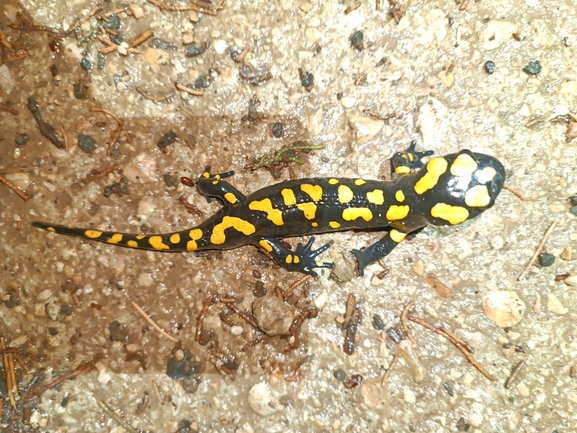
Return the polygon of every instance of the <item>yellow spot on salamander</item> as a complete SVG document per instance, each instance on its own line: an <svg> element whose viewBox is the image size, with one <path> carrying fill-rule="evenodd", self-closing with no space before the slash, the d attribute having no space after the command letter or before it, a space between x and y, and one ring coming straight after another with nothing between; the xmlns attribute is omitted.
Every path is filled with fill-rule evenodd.
<svg viewBox="0 0 577 433"><path fill-rule="evenodd" d="M339 183L339 180L334 178L332 178L328 180L328 182L330 185L334 185Z"/></svg>
<svg viewBox="0 0 577 433"><path fill-rule="evenodd" d="M306 219L311 220L315 218L316 217L317 205L314 203L301 203L297 205L297 208L303 212Z"/></svg>
<svg viewBox="0 0 577 433"><path fill-rule="evenodd" d="M270 253L271 251L272 253L273 249L269 242L263 239L259 241L259 245L265 250Z"/></svg>
<svg viewBox="0 0 577 433"><path fill-rule="evenodd" d="M153 235L148 238L148 242L154 249L159 250L169 250L170 248L168 245L164 244L162 237L159 235Z"/></svg>
<svg viewBox="0 0 577 433"><path fill-rule="evenodd" d="M196 228L189 231L188 236L190 239L187 243L187 251L194 251L198 249L197 240L201 239L203 234L201 229Z"/></svg>
<svg viewBox="0 0 577 433"><path fill-rule="evenodd" d="M224 194L224 197L229 203L234 204L237 202L237 198L236 197L233 193L229 192L228 192Z"/></svg>
<svg viewBox="0 0 577 433"><path fill-rule="evenodd" d="M108 241L107 239L107 243L114 244L118 244L123 239L123 235L119 233L116 233L112 235Z"/></svg>
<svg viewBox="0 0 577 433"><path fill-rule="evenodd" d="M175 233L170 236L169 240L172 244L176 244L180 243L181 239L181 237L179 233Z"/></svg>
<svg viewBox="0 0 577 433"><path fill-rule="evenodd" d="M126 245L129 247L134 248L138 248L139 246L137 242L133 240L128 240L130 241L127 241Z"/></svg>
<svg viewBox="0 0 577 433"><path fill-rule="evenodd" d="M242 233L247 236L254 234L256 230L255 226L249 222L238 217L224 216L221 223L214 226L210 240L212 244L217 245L221 245L225 243L226 239L225 230L229 228L233 228L237 231Z"/></svg>
<svg viewBox="0 0 577 433"><path fill-rule="evenodd" d="M316 185L306 184L307 183L300 185L301 190L310 196L313 201L317 202L321 200L323 191L321 186L320 185Z"/></svg>
<svg viewBox="0 0 577 433"><path fill-rule="evenodd" d="M450 170L451 174L461 179L460 180L459 183L462 188L466 188L469 184L471 182L473 173L477 170L478 164L469 154L465 153L461 153L456 157L451 166Z"/></svg>
<svg viewBox="0 0 577 433"><path fill-rule="evenodd" d="M254 201L249 204L249 209L257 211L261 211L267 213L267 219L273 222L274 225L280 226L284 224L283 218L282 211L278 209L273 209L272 202L268 197L260 201Z"/></svg>
<svg viewBox="0 0 577 433"><path fill-rule="evenodd" d="M442 219L447 221L451 224L458 224L463 222L468 219L469 215L469 211L465 208L460 206L454 206L444 203L437 203L431 210L431 214L433 217Z"/></svg>
<svg viewBox="0 0 577 433"><path fill-rule="evenodd" d="M370 221L373 217L371 210L363 207L364 208L350 208L344 209L342 214L342 218L347 221L352 221L361 218L366 221Z"/></svg>
<svg viewBox="0 0 577 433"><path fill-rule="evenodd" d="M103 233L102 231L94 230L86 230L84 233L85 236L91 239L95 239L100 237Z"/></svg>
<svg viewBox="0 0 577 433"><path fill-rule="evenodd" d="M138 240L144 239L147 236L143 234L138 234L140 235L136 235L135 238Z"/></svg>
<svg viewBox="0 0 577 433"><path fill-rule="evenodd" d="M365 184L367 182L363 179L356 179L354 182L355 185L360 186Z"/></svg>
<svg viewBox="0 0 577 433"><path fill-rule="evenodd" d="M291 264L293 260L293 258L291 254L288 254L286 257L285 261L287 264Z"/></svg>
<svg viewBox="0 0 577 433"><path fill-rule="evenodd" d="M294 193L292 189L286 188L285 188L281 190L281 195L283 196L284 204L287 206L294 206L296 203L296 198Z"/></svg>
<svg viewBox="0 0 577 433"><path fill-rule="evenodd" d="M402 241L406 236L406 234L393 229L389 234L389 235L394 242L398 243Z"/></svg>
<svg viewBox="0 0 577 433"><path fill-rule="evenodd" d="M410 173L410 167L406 166L399 166L395 169L395 173L399 175L408 174Z"/></svg>
<svg viewBox="0 0 577 433"><path fill-rule="evenodd" d="M46 229L47 231L55 233L56 231L54 227L46 227Z"/></svg>
<svg viewBox="0 0 577 433"><path fill-rule="evenodd" d="M477 178L480 183L487 183L493 180L493 179L497 173L497 171L492 167L486 167L477 173Z"/></svg>
<svg viewBox="0 0 577 433"><path fill-rule="evenodd" d="M398 190L395 194L395 197L398 202L403 202L405 199L405 195L403 191L402 190Z"/></svg>
<svg viewBox="0 0 577 433"><path fill-rule="evenodd" d="M367 192L367 200L371 203L377 205L383 205L384 203L384 195L383 191L384 190L376 189L371 192Z"/></svg>
<svg viewBox="0 0 577 433"><path fill-rule="evenodd" d="M311 226L314 228L318 227L318 223L317 222L313 222L312 221Z"/></svg>
<svg viewBox="0 0 577 433"><path fill-rule="evenodd" d="M465 202L467 206L472 207L485 207L489 205L491 201L491 198L488 189L486 185L477 185L467 191L465 195Z"/></svg>
<svg viewBox="0 0 577 433"><path fill-rule="evenodd" d="M339 203L344 204L348 203L352 201L354 197L354 194L350 187L349 187L345 185L340 185L338 188L338 199Z"/></svg>
<svg viewBox="0 0 577 433"><path fill-rule="evenodd" d="M296 265L297 264L301 261L300 260L299 256L295 255L293 261Z"/></svg>
<svg viewBox="0 0 577 433"><path fill-rule="evenodd" d="M210 178L210 174L209 172L205 172L201 175L205 178Z"/></svg>
<svg viewBox="0 0 577 433"><path fill-rule="evenodd" d="M330 221L329 224L330 227L334 229L337 229L341 227L341 224L339 222L335 221Z"/></svg>
<svg viewBox="0 0 577 433"><path fill-rule="evenodd" d="M389 221L393 221L400 220L404 218L409 214L410 208L408 205L391 205L387 211L386 216L386 217Z"/></svg>
<svg viewBox="0 0 577 433"><path fill-rule="evenodd" d="M416 183L414 187L415 192L420 195L433 188L438 182L440 176L446 172L448 164L446 160L442 157L438 157L430 160L427 164L426 168L426 172Z"/></svg>

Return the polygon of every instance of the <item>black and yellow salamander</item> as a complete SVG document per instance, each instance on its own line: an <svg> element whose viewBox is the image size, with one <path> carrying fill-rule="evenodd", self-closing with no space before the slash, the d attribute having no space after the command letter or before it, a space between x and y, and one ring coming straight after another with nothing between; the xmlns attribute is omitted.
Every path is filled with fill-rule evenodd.
<svg viewBox="0 0 577 433"><path fill-rule="evenodd" d="M392 162L397 178L393 182L348 178L308 178L283 182L260 189L247 197L223 179L232 176L233 172L212 175L208 167L197 182L197 189L203 195L219 199L223 204L222 208L198 226L178 232L163 234L129 234L82 228L74 228L33 221L33 226L55 233L70 235L131 248L172 252L194 251L216 249L229 249L251 244L262 249L284 268L316 276L315 268L333 268L331 263L317 260L317 256L329 248L327 244L313 251L314 236L305 245L299 244L294 252L281 242L281 238L347 230L390 229L388 235L366 248L353 251L357 258L361 276L366 266L386 256L411 232L430 224L439 226L459 224L475 217L493 205L504 184L505 174L502 164L494 157L465 150L442 157L434 157L424 164L420 160L434 152L416 152L414 141L407 150L393 155Z"/></svg>

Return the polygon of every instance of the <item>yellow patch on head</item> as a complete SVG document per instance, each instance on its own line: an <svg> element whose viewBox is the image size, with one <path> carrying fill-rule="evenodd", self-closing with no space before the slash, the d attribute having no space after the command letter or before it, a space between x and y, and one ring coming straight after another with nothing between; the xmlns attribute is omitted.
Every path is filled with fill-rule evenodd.
<svg viewBox="0 0 577 433"><path fill-rule="evenodd" d="M170 236L169 240L172 244L176 244L180 243L181 239L181 237L179 233L175 233Z"/></svg>
<svg viewBox="0 0 577 433"><path fill-rule="evenodd" d="M395 194L395 199L399 202L403 202L405 199L405 195L403 191L402 190L398 190Z"/></svg>
<svg viewBox="0 0 577 433"><path fill-rule="evenodd" d="M460 206L454 206L444 203L437 203L431 210L431 214L433 217L442 219L447 221L453 225L461 223L468 219L469 215L469 211L465 208Z"/></svg>
<svg viewBox="0 0 577 433"><path fill-rule="evenodd" d="M293 256L290 254L288 254L285 259L285 261L287 264L291 264L293 260Z"/></svg>
<svg viewBox="0 0 577 433"><path fill-rule="evenodd" d="M323 191L321 185L302 184L300 187L302 191L309 195L314 202L317 202L321 200Z"/></svg>
<svg viewBox="0 0 577 433"><path fill-rule="evenodd" d="M168 245L164 244L162 237L163 236L157 235L153 235L148 238L148 242L154 249L159 250L169 250L170 248Z"/></svg>
<svg viewBox="0 0 577 433"><path fill-rule="evenodd" d="M256 230L255 226L249 222L238 217L224 216L221 223L215 225L212 232L210 240L212 244L217 245L221 245L225 243L226 239L225 230L229 228L233 228L237 231L242 233L247 236L254 234Z"/></svg>
<svg viewBox="0 0 577 433"><path fill-rule="evenodd" d="M299 256L295 255L293 261L296 265L297 264L301 261L300 260Z"/></svg>
<svg viewBox="0 0 577 433"><path fill-rule="evenodd" d="M479 172L478 171L477 178L480 183L487 183L493 180L497 172L493 167L486 167Z"/></svg>
<svg viewBox="0 0 577 433"><path fill-rule="evenodd" d="M355 185L360 186L365 184L367 182L363 179L356 179L354 182Z"/></svg>
<svg viewBox="0 0 577 433"><path fill-rule="evenodd" d="M297 208L303 212L306 219L311 220L315 218L316 217L317 205L314 203L302 203L297 205Z"/></svg>
<svg viewBox="0 0 577 433"><path fill-rule="evenodd" d="M410 172L410 167L406 166L399 166L395 168L395 173L400 175L403 174L409 174Z"/></svg>
<svg viewBox="0 0 577 433"><path fill-rule="evenodd" d="M55 233L56 231L54 227L46 227L46 229L47 231Z"/></svg>
<svg viewBox="0 0 577 433"><path fill-rule="evenodd" d="M350 187L349 187L345 185L340 185L338 188L338 199L339 203L344 204L348 203L352 201L354 197L354 194Z"/></svg>
<svg viewBox="0 0 577 433"><path fill-rule="evenodd" d="M237 198L236 197L233 193L229 192L228 192L224 194L225 201L226 199L229 203L234 204L237 202Z"/></svg>
<svg viewBox="0 0 577 433"><path fill-rule="evenodd" d="M263 239L259 241L259 245L265 250L270 253L271 251L272 253L273 249L269 242Z"/></svg>
<svg viewBox="0 0 577 433"><path fill-rule="evenodd" d="M426 173L415 183L414 189L417 194L422 194L436 186L441 175L445 173L447 169L448 164L446 160L441 157L431 159L426 166Z"/></svg>
<svg viewBox="0 0 577 433"><path fill-rule="evenodd" d="M406 234L393 229L389 234L389 235L394 242L398 243L405 239L406 235Z"/></svg>
<svg viewBox="0 0 577 433"><path fill-rule="evenodd" d="M387 220L392 221L400 220L404 218L409 214L410 208L408 205L391 205L387 211L386 216Z"/></svg>
<svg viewBox="0 0 577 433"><path fill-rule="evenodd" d="M249 209L257 211L261 211L267 213L267 219L271 221L276 225L279 226L284 224L283 218L282 211L278 209L273 209L272 202L268 197L260 201L254 201L249 204Z"/></svg>
<svg viewBox="0 0 577 433"><path fill-rule="evenodd" d="M294 206L296 203L296 198L293 190L288 188L285 188L281 190L281 195L283 196L284 204L287 206Z"/></svg>
<svg viewBox="0 0 577 433"><path fill-rule="evenodd" d="M450 169L450 173L456 177L460 178L460 184L464 189L471 182L473 173L477 170L478 166L477 162L467 153L462 153L457 156L453 162Z"/></svg>
<svg viewBox="0 0 577 433"><path fill-rule="evenodd" d="M368 221L372 220L373 216L372 211L368 208L348 208L343 210L342 218L347 221L352 221L361 218L368 222Z"/></svg>
<svg viewBox="0 0 577 433"><path fill-rule="evenodd" d="M339 180L334 178L332 178L328 180L328 183L332 185L338 184L339 182Z"/></svg>
<svg viewBox="0 0 577 433"><path fill-rule="evenodd" d="M205 178L209 178L210 177L210 173L209 172L205 172L201 175Z"/></svg>
<svg viewBox="0 0 577 433"><path fill-rule="evenodd" d="M107 243L114 244L116 244L123 240L123 235L119 233L114 233L107 241Z"/></svg>
<svg viewBox="0 0 577 433"><path fill-rule="evenodd" d="M467 206L472 207L485 207L489 205L491 201L491 198L488 189L486 185L477 185L468 190L465 195L465 202Z"/></svg>
<svg viewBox="0 0 577 433"><path fill-rule="evenodd" d="M367 193L367 200L371 203L377 205L383 205L385 200L384 199L384 195L383 190L377 189Z"/></svg>
<svg viewBox="0 0 577 433"><path fill-rule="evenodd" d="M334 229L337 229L341 227L341 224L338 222L334 221L330 221L329 224L330 227Z"/></svg>
<svg viewBox="0 0 577 433"><path fill-rule="evenodd" d="M85 230L84 234L87 238L94 239L99 238L101 235L102 237L103 232L98 230ZM53 230L54 232L54 229Z"/></svg>
<svg viewBox="0 0 577 433"><path fill-rule="evenodd" d="M138 248L139 246L137 242L133 240L128 240L130 241L127 241L126 245L129 247L134 248Z"/></svg>

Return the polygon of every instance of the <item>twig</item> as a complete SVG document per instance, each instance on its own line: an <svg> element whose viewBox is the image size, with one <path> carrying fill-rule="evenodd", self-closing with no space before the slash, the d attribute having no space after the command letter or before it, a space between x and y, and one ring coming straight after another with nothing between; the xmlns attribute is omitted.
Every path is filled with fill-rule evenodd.
<svg viewBox="0 0 577 433"><path fill-rule="evenodd" d="M3 356L3 360L6 383L6 387L8 392L8 396L12 407L16 409L16 401L14 395L18 395L18 388L17 381L15 373L15 367L12 353L4 352ZM0 337L0 349L5 350L6 348L5 342L3 337Z"/></svg>
<svg viewBox="0 0 577 433"><path fill-rule="evenodd" d="M506 184L505 185L504 183L503 188L507 190L516 196L520 199L524 201L525 199L525 197L519 192L510 187Z"/></svg>
<svg viewBox="0 0 577 433"><path fill-rule="evenodd" d="M6 111L16 116L18 115L18 113L15 109L11 107L6 105L7 104L0 103L0 111Z"/></svg>
<svg viewBox="0 0 577 433"><path fill-rule="evenodd" d="M164 399L160 391L158 384L156 380L152 380L152 384L156 394L162 406L164 403Z"/></svg>
<svg viewBox="0 0 577 433"><path fill-rule="evenodd" d="M347 15L353 11L357 9L361 6L361 3L359 2L355 2L354 4L349 6L345 9L344 14Z"/></svg>
<svg viewBox="0 0 577 433"><path fill-rule="evenodd" d="M64 145L64 150L68 151L70 149L68 137L65 130L63 125L61 124L59 124L59 129L63 137Z"/></svg>
<svg viewBox="0 0 577 433"><path fill-rule="evenodd" d="M518 282L524 277L534 263L542 249L546 241L552 232L558 221L553 221L548 228L545 233L541 241L530 260L522 272L517 279Z"/></svg>
<svg viewBox="0 0 577 433"><path fill-rule="evenodd" d="M185 92L190 94L194 96L203 96L204 94L204 89L198 90L188 87L178 83L176 83L175 86L177 89Z"/></svg>
<svg viewBox="0 0 577 433"><path fill-rule="evenodd" d="M19 187L1 175L0 176L0 183L2 183L15 192L19 197L25 201L29 200L32 197L27 194Z"/></svg>
<svg viewBox="0 0 577 433"><path fill-rule="evenodd" d="M160 9L171 11L187 11L191 10L215 16L216 12L195 6L191 5L189 6L185 6L165 5L157 0L146 0L155 5Z"/></svg>
<svg viewBox="0 0 577 433"><path fill-rule="evenodd" d="M87 21L95 15L101 10L103 6L99 5L94 7L91 11L89 11L87 15L82 18L71 26L70 26L68 30L59 35L55 40L56 41L60 40L66 37L76 30L79 27L85 22Z"/></svg>
<svg viewBox="0 0 577 433"><path fill-rule="evenodd" d="M203 308L199 316L197 323L195 338L195 341L198 342L201 340L203 325L204 320L208 311L208 309L215 299L212 296L205 300L203 304Z"/></svg>
<svg viewBox="0 0 577 433"><path fill-rule="evenodd" d="M89 372L95 367L96 363L100 360L101 356L99 354L94 356L92 360L87 362L83 362L72 372L60 377L46 385L42 387L36 389L34 392L35 395L40 396L47 390L53 388L57 386L66 380L71 379L83 373Z"/></svg>
<svg viewBox="0 0 577 433"><path fill-rule="evenodd" d="M94 172L93 170L89 176L85 178L83 182L87 184L105 177L109 174L113 172L114 170L118 169L118 165L112 165L112 166L100 172Z"/></svg>
<svg viewBox="0 0 577 433"><path fill-rule="evenodd" d="M284 298L285 298L289 295L298 287L302 285L310 279L313 277L310 275L306 275L289 286L289 288L285 291L283 293Z"/></svg>
<svg viewBox="0 0 577 433"><path fill-rule="evenodd" d="M522 370L526 367L526 361L524 360L520 360L514 367L510 375L505 382L504 387L505 389L509 389L512 386L520 372Z"/></svg>
<svg viewBox="0 0 577 433"><path fill-rule="evenodd" d="M137 310L145 319L147 321L164 336L170 340L176 343L180 340L172 336L166 332L147 315L144 311L136 302L132 301L131 302L133 306L133 307L137 309Z"/></svg>
<svg viewBox="0 0 577 433"><path fill-rule="evenodd" d="M154 36L154 34L152 30L148 29L140 35L135 38L131 41L129 42L129 46L130 48L134 48L139 45L146 41L152 37Z"/></svg>
<svg viewBox="0 0 577 433"><path fill-rule="evenodd" d="M486 377L490 380L496 380L494 376L485 369L479 362L475 360L471 353L472 349L466 343L459 339L451 333L445 328L438 328L419 318L412 316L408 316L409 320L422 326L446 338L450 341L460 350L470 363L482 373Z"/></svg>
<svg viewBox="0 0 577 433"><path fill-rule="evenodd" d="M402 312L400 320L403 328L409 339L413 344L417 344L417 343L410 330L406 322L408 312L410 308L414 305L414 301L410 301L404 308Z"/></svg>
<svg viewBox="0 0 577 433"><path fill-rule="evenodd" d="M225 303L225 305L238 315L250 325L255 329L259 329L258 325L253 318L252 318L247 314L239 309L235 304L231 303Z"/></svg>
<svg viewBox="0 0 577 433"><path fill-rule="evenodd" d="M162 102L170 99L174 97L176 92L174 89L165 95L157 96L155 96L146 91L140 87L139 86L135 86L135 90L145 98L149 100L151 100L155 102Z"/></svg>
<svg viewBox="0 0 577 433"><path fill-rule="evenodd" d="M398 362L399 356L398 354L395 354L391 363L389 367L383 376L381 382L381 386L384 387L386 383L387 382L391 372Z"/></svg>
<svg viewBox="0 0 577 433"><path fill-rule="evenodd" d="M119 415L112 409L112 407L102 400L98 400L97 402L104 412L110 417L120 426L126 430L131 433L142 433L133 427L129 424Z"/></svg>

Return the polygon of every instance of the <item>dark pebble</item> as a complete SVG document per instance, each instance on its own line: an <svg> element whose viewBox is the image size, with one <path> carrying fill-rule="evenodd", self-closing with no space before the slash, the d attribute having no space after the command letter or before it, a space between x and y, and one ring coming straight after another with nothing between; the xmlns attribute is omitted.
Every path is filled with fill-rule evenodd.
<svg viewBox="0 0 577 433"><path fill-rule="evenodd" d="M540 62L536 60L532 60L523 68L523 72L524 72L529 75L535 75L539 74L542 68Z"/></svg>
<svg viewBox="0 0 577 433"><path fill-rule="evenodd" d="M485 62L484 67L485 71L489 74L493 74L495 70L495 64L494 62L489 60Z"/></svg>
<svg viewBox="0 0 577 433"><path fill-rule="evenodd" d="M198 430L192 428L192 424L191 421L186 420L182 420L177 429L176 433L198 433Z"/></svg>
<svg viewBox="0 0 577 433"><path fill-rule="evenodd" d="M98 146L96 141L90 136L82 134L78 136L78 145L84 152L89 153L90 153Z"/></svg>
<svg viewBox="0 0 577 433"><path fill-rule="evenodd" d="M171 187L176 187L178 184L178 178L169 173L167 173L163 175L163 179L165 183L166 186Z"/></svg>
<svg viewBox="0 0 577 433"><path fill-rule="evenodd" d="M342 92L340 92L336 94L337 100L340 101L344 95Z"/></svg>
<svg viewBox="0 0 577 433"><path fill-rule="evenodd" d="M351 46L360 51L364 51L364 42L363 44L364 36L362 32L363 31L357 31L351 35L350 40Z"/></svg>
<svg viewBox="0 0 577 433"><path fill-rule="evenodd" d="M185 51L185 56L190 58L198 56L203 54L207 50L203 47L199 47L192 45L188 45Z"/></svg>
<svg viewBox="0 0 577 433"><path fill-rule="evenodd" d="M128 342L128 330L126 325L119 322L116 320L109 325L109 330L110 334L109 339L112 342L117 341L124 342Z"/></svg>
<svg viewBox="0 0 577 433"><path fill-rule="evenodd" d="M336 369L333 374L336 379L340 381L344 381L347 377L345 371L339 368L340 369Z"/></svg>
<svg viewBox="0 0 577 433"><path fill-rule="evenodd" d="M267 290L265 287L264 283L261 281L256 281L255 285L255 289L253 290L253 294L255 297L259 297L259 298L264 296L267 294Z"/></svg>
<svg viewBox="0 0 577 433"><path fill-rule="evenodd" d="M4 300L6 307L10 309L15 307L16 306L20 305L20 298L17 290L13 289L9 289L8 292L8 299Z"/></svg>
<svg viewBox="0 0 577 433"><path fill-rule="evenodd" d="M103 194L105 197L109 197L115 194L121 197L129 194L129 190L127 185L123 182L117 182L107 186L104 189Z"/></svg>
<svg viewBox="0 0 577 433"><path fill-rule="evenodd" d="M66 407L70 401L70 396L65 396L61 402L62 403L60 403L62 407Z"/></svg>
<svg viewBox="0 0 577 433"><path fill-rule="evenodd" d="M373 327L378 330L384 330L386 326L383 320L378 314L374 314L373 317Z"/></svg>
<svg viewBox="0 0 577 433"><path fill-rule="evenodd" d="M101 19L100 23L104 29L108 29L115 30L119 29L121 21L119 16L115 14L107 17L108 21L102 20Z"/></svg>
<svg viewBox="0 0 577 433"><path fill-rule="evenodd" d="M387 335L397 344L398 344L401 342L402 338L397 329L393 328L392 328L387 331Z"/></svg>
<svg viewBox="0 0 577 433"><path fill-rule="evenodd" d="M49 327L48 330L49 334L53 336L54 336L58 335L58 331L59 332L57 328L53 327Z"/></svg>
<svg viewBox="0 0 577 433"><path fill-rule="evenodd" d="M194 86L192 86L196 89L207 88L210 86L211 82L210 78L206 76L199 76L195 81Z"/></svg>
<svg viewBox="0 0 577 433"><path fill-rule="evenodd" d="M82 58L80 64L81 68L86 71L93 69L93 64L86 58Z"/></svg>
<svg viewBox="0 0 577 433"><path fill-rule="evenodd" d="M161 149L163 149L174 143L178 138L178 135L173 131L169 131L163 135L157 143L157 146Z"/></svg>
<svg viewBox="0 0 577 433"><path fill-rule="evenodd" d="M452 386L448 383L443 383L443 386L447 392L451 397L454 396L454 392Z"/></svg>
<svg viewBox="0 0 577 433"><path fill-rule="evenodd" d="M74 311L74 306L73 308L72 304L64 304L61 309L62 314L67 315L65 316L70 316L72 315Z"/></svg>
<svg viewBox="0 0 577 433"><path fill-rule="evenodd" d="M540 253L538 256L538 261L540 266L543 267L550 267L548 266L554 265L553 264L555 260L555 256L549 253Z"/></svg>
<svg viewBox="0 0 577 433"><path fill-rule="evenodd" d="M278 122L277 122L273 124L272 128L272 132L273 136L277 138L281 138L282 137L284 132L282 123Z"/></svg>
<svg viewBox="0 0 577 433"><path fill-rule="evenodd" d="M103 54L99 52L98 51L97 69L99 70L103 70L106 62L106 56Z"/></svg>
<svg viewBox="0 0 577 433"><path fill-rule="evenodd" d="M299 69L299 76L302 86L306 88L305 89L310 91L310 88L313 86L314 82L314 76L312 73L303 71L300 67Z"/></svg>
<svg viewBox="0 0 577 433"><path fill-rule="evenodd" d="M185 358L179 361L174 358L170 358L167 365L167 374L170 378L175 379L183 379L191 376L195 374L199 373L201 364L200 362L196 362L189 358L185 356Z"/></svg>
<svg viewBox="0 0 577 433"><path fill-rule="evenodd" d="M577 216L577 206L572 206L570 209L570 213L574 215L575 216Z"/></svg>
<svg viewBox="0 0 577 433"><path fill-rule="evenodd" d="M119 45L126 41L125 40L122 36L118 35L117 35L112 38L112 42L117 45Z"/></svg>
<svg viewBox="0 0 577 433"><path fill-rule="evenodd" d="M577 196L573 196L569 197L569 199L571 206L577 206Z"/></svg>
<svg viewBox="0 0 577 433"><path fill-rule="evenodd" d="M26 144L30 139L28 135L26 134L19 134L15 139L15 141L18 146L22 146Z"/></svg>
<svg viewBox="0 0 577 433"><path fill-rule="evenodd" d="M193 375L186 378L181 382L182 387L185 392L191 394L195 393L198 389L201 382L201 378L197 375Z"/></svg>

